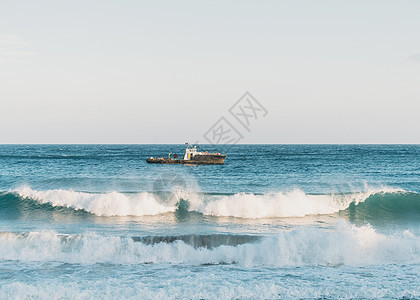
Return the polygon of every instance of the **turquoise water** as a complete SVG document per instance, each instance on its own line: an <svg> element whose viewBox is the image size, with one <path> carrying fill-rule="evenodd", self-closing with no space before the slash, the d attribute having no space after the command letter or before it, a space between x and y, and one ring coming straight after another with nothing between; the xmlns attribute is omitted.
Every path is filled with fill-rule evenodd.
<svg viewBox="0 0 420 300"><path fill-rule="evenodd" d="M420 145L267 145L205 146L204 150L222 152L228 155L224 166L152 165L144 161L151 156L165 156L170 152L182 155L184 145L0 145L0 298L82 299L99 298L211 298L420 298Z"/></svg>

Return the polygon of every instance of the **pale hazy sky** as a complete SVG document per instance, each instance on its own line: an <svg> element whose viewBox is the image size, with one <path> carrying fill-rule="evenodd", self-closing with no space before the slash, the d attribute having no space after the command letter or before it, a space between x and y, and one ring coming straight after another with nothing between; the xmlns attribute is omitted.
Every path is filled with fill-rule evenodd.
<svg viewBox="0 0 420 300"><path fill-rule="evenodd" d="M420 1L126 1L14 1L0 0L0 143L182 143L188 141L204 141L202 136L220 117L225 116L244 136L243 143L420 143ZM268 115L253 122L251 132L246 131L229 116L228 110L245 91L250 91L268 111Z"/></svg>

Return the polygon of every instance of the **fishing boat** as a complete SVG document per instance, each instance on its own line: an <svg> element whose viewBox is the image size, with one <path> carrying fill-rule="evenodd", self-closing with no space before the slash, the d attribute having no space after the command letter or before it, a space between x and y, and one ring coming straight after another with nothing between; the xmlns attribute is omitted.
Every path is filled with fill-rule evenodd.
<svg viewBox="0 0 420 300"><path fill-rule="evenodd" d="M183 159L178 159L177 155L173 155L172 153L169 153L168 158L159 157L157 158L151 157L147 159L147 163L164 164L189 164L212 165L219 165L223 164L226 157L226 155L218 153L209 153L208 151L200 152L202 151L197 151L197 147L190 144L186 142L187 146Z"/></svg>

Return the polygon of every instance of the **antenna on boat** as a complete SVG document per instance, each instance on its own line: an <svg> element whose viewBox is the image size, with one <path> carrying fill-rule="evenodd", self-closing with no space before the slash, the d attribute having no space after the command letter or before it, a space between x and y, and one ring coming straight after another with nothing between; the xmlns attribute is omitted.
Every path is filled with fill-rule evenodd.
<svg viewBox="0 0 420 300"><path fill-rule="evenodd" d="M184 143L187 145L187 149L191 147L191 148L194 146L190 145L192 144L188 142Z"/></svg>

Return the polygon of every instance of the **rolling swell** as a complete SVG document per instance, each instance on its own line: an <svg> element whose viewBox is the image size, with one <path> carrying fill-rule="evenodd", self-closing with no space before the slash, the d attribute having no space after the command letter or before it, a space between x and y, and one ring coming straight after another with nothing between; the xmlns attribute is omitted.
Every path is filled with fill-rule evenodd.
<svg viewBox="0 0 420 300"><path fill-rule="evenodd" d="M0 217L3 219L20 219L43 220L48 220L60 218L61 220L64 218L76 218L76 219L93 217L95 215L83 210L75 210L75 209L63 206L54 206L49 203L40 203L39 201L29 198L23 197L15 192L5 192L0 194Z"/></svg>
<svg viewBox="0 0 420 300"><path fill-rule="evenodd" d="M364 201L357 204L353 202L350 204L348 208L340 212L340 215L347 217L352 221L381 221L386 222L401 219L416 221L420 221L420 194L412 192L396 192L394 193L379 193L371 195Z"/></svg>
<svg viewBox="0 0 420 300"><path fill-rule="evenodd" d="M132 237L133 241L142 243L146 245L153 245L161 243L165 243L169 244L173 243L177 241L181 241L188 245L192 246L195 249L199 248L203 248L212 249L223 245L228 246L236 246L249 243L253 243L259 241L260 237L256 236L242 235L235 235L217 234L205 235L189 234L191 235L169 236L152 236L136 237Z"/></svg>

